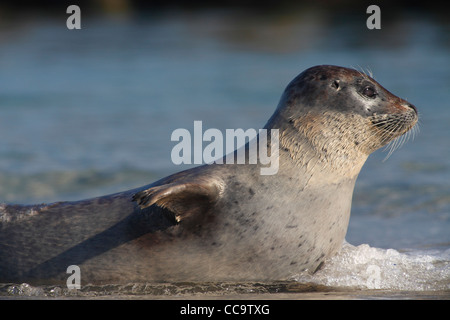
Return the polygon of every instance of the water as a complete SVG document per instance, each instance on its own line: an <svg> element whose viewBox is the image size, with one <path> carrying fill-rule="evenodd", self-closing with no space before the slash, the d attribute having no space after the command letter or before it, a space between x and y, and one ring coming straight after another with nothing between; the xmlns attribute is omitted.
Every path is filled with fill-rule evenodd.
<svg viewBox="0 0 450 320"><path fill-rule="evenodd" d="M420 114L420 133L385 161L387 153L380 150L370 156L357 181L347 239L354 246L348 246L312 279L299 276L297 280L331 288L374 289L389 291L444 292L450 290L450 83L450 27L448 21L431 12L402 11L382 24L382 30L368 31L365 27L366 16L303 8L286 13L253 14L222 10L180 11L138 17L124 16L120 19L94 17L83 19L83 30L69 31L60 18L34 16L4 24L0 33L0 200L11 203L30 203L80 199L112 193L143 185L171 173L187 168L173 165L170 158L172 131L178 128L192 130L194 120L203 120L203 128L261 128L271 115L286 84L301 71L316 64L333 64L371 70L378 81L389 90L416 105ZM0 293L19 294L17 290L9 284ZM43 287L41 294L51 296L49 288ZM126 288L113 294L129 294Z"/></svg>

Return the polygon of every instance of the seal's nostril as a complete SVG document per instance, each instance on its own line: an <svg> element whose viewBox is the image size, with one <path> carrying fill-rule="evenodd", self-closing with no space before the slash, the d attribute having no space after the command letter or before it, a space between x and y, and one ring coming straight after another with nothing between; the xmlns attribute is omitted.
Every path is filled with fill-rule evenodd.
<svg viewBox="0 0 450 320"><path fill-rule="evenodd" d="M411 108L415 111L416 115L418 113L417 108L413 105L409 103L406 105Z"/></svg>

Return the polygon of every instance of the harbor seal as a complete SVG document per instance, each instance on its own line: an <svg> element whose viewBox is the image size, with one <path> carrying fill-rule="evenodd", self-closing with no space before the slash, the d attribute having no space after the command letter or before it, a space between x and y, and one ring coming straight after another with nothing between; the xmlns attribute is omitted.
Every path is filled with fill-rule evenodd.
<svg viewBox="0 0 450 320"><path fill-rule="evenodd" d="M353 190L358 174L369 154L409 131L418 120L417 110L413 105L389 92L368 75L355 70L342 67L322 65L307 69L292 80L287 86L274 113L264 128L279 130L279 169L276 175L260 175L261 164L213 164L201 166L174 174L141 188L83 201L23 206L4 204L0 206L0 282L26 282L36 284L65 283L67 266L74 265L80 266L82 283L112 283L176 281L251 281L286 280L302 272L315 272L325 261L339 250L344 240L349 220Z"/></svg>

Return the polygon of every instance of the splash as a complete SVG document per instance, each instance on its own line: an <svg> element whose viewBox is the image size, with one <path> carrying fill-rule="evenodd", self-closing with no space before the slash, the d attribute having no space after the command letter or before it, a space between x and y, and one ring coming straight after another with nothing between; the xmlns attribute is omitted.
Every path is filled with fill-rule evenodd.
<svg viewBox="0 0 450 320"><path fill-rule="evenodd" d="M450 290L450 249L443 251L412 251L402 253L393 249L383 249L371 247L366 244L355 246L345 243L340 253L332 258L325 264L324 268L313 275L300 276L295 279L300 282L309 282L330 287L361 289L378 289L394 291L443 291Z"/></svg>

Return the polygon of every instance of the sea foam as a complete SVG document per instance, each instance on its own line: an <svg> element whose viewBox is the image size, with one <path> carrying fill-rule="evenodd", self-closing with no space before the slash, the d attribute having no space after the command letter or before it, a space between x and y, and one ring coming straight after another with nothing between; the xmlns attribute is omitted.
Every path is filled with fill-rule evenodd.
<svg viewBox="0 0 450 320"><path fill-rule="evenodd" d="M366 244L354 246L346 242L338 254L325 263L324 267L313 275L301 275L294 279L300 282L308 282L326 286L353 289L379 289L393 291L443 291L450 290L450 249L442 250L410 251L402 252L392 249L384 249L372 247Z"/></svg>

